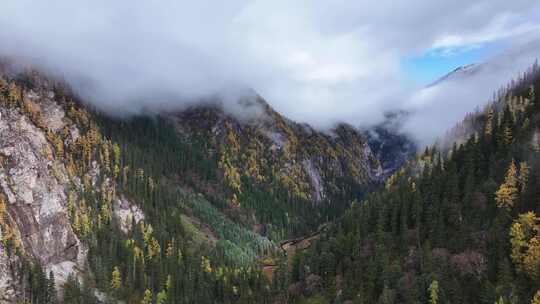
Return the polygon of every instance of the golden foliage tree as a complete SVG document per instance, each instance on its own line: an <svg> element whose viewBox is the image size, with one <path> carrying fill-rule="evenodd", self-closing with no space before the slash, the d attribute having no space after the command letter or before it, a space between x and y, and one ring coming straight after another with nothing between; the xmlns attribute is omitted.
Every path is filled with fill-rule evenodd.
<svg viewBox="0 0 540 304"><path fill-rule="evenodd" d="M534 212L528 212L520 215L512 225L510 229L511 244L512 248L511 254L511 258L515 265L517 270L525 274L532 279L537 279L540 274L540 219Z"/></svg>
<svg viewBox="0 0 540 304"><path fill-rule="evenodd" d="M111 284L110 282L111 289L115 290L119 290L121 288L122 284L121 274L119 269L116 265L113 269L111 276Z"/></svg>
<svg viewBox="0 0 540 304"><path fill-rule="evenodd" d="M151 291L148 289L146 289L144 293L144 296L141 302L141 304L151 304L152 302L153 295Z"/></svg>
<svg viewBox="0 0 540 304"><path fill-rule="evenodd" d="M504 183L500 185L499 189L495 192L495 198L498 208L504 208L508 210L513 207L517 198L518 190L517 186L518 178L518 173L516 165L513 159L507 171Z"/></svg>
<svg viewBox="0 0 540 304"><path fill-rule="evenodd" d="M534 295L532 299L531 300L531 304L540 304L540 290L538 290Z"/></svg>
<svg viewBox="0 0 540 304"><path fill-rule="evenodd" d="M538 290L535 294L531 300L531 304L540 304L540 290Z"/></svg>
<svg viewBox="0 0 540 304"><path fill-rule="evenodd" d="M439 285L437 280L433 280L428 289L430 300L429 298L429 303L432 304L437 304L439 301Z"/></svg>

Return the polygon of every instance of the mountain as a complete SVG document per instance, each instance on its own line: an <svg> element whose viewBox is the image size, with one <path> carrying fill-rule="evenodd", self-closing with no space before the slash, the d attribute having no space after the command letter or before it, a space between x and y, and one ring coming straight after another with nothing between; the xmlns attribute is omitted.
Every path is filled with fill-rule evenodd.
<svg viewBox="0 0 540 304"><path fill-rule="evenodd" d="M435 81L426 87L432 87L448 81L460 81L468 78L479 73L482 68L482 64L478 64L472 63L474 64L470 64L458 67L453 70Z"/></svg>
<svg viewBox="0 0 540 304"><path fill-rule="evenodd" d="M282 296L287 275L286 259L278 244L283 240L312 233L328 222L340 217L354 200L360 200L369 192L379 188L387 175L397 168L380 161L394 149L384 144L391 133L381 134L375 145L365 131L343 124L325 133L306 125L290 121L275 111L260 97L240 101L239 106L251 114L243 115L230 111L217 100L176 112L152 113L120 119L111 117L85 104L66 84L31 67L22 68L2 60L0 70L0 303L26 302L43 303L91 303L121 300L133 303L154 301L161 303L268 303ZM272 271L262 273L269 264Z"/></svg>
<svg viewBox="0 0 540 304"><path fill-rule="evenodd" d="M134 117L127 121L103 120L103 134L124 146L130 145L129 133L144 138L145 128L161 125L169 131L156 131L175 134L168 134L188 146L189 153L198 153L205 163L206 168L179 168L174 174L181 184L194 189L224 208L227 213L253 228L276 240L309 232L326 220L342 213L351 200L360 198L383 181L382 168L378 159L372 152L365 134L350 125L339 125L328 133L319 132L308 125L292 122L273 110L262 98L258 97L249 104L243 103L255 114L239 119L237 115L226 111L218 102L188 108L178 113L166 113L153 117L150 122L147 117ZM161 150L165 136L158 135L159 141L153 142L159 150L147 152L160 156L169 153ZM147 139L153 141L154 134L149 134ZM143 141L140 145L149 144Z"/></svg>
<svg viewBox="0 0 540 304"><path fill-rule="evenodd" d="M368 143L374 153L381 164L384 180L391 175L397 170L401 168L407 161L414 158L417 151L417 145L411 140L409 136L401 131L403 123L410 114L404 111L394 112L386 113L384 121L364 131L368 138Z"/></svg>
<svg viewBox="0 0 540 304"><path fill-rule="evenodd" d="M540 298L540 252L538 244L540 237L540 212L538 199L540 192L540 100L537 93L540 88L540 70L535 63L530 69L499 92L496 99L483 109L469 115L455 129L469 129L462 140L443 150L437 145L428 148L413 161L409 162L387 180L384 189L372 193L361 203L354 204L341 219L328 227L307 245L296 251L292 260L291 280L288 290L290 302L309 303L537 303Z"/></svg>
<svg viewBox="0 0 540 304"><path fill-rule="evenodd" d="M538 54L540 50L540 39L536 39L525 43L517 43L500 54L494 56L483 62L464 65L456 68L427 86L428 88L451 83L455 83L463 85L469 82L473 85L483 84L487 83L491 84L492 92L506 85L508 80L508 75L514 75L523 74L538 58Z"/></svg>
<svg viewBox="0 0 540 304"><path fill-rule="evenodd" d="M496 94L496 99L483 109L469 115L449 133L446 146L435 145L416 156L416 146L399 130L408 113L388 113L384 122L365 131L343 123L325 133L281 116L260 96L241 100L232 109L217 98L176 112L149 113L122 118L112 117L85 103L65 83L35 69L0 63L0 303L310 303L524 303L540 298L539 212L540 166L540 103L536 93L540 86L540 69L536 65ZM440 83L463 77L476 67L457 71Z"/></svg>

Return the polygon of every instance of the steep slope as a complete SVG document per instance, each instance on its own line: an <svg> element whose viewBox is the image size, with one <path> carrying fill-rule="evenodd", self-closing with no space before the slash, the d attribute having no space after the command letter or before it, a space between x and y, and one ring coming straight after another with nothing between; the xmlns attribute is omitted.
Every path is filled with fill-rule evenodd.
<svg viewBox="0 0 540 304"><path fill-rule="evenodd" d="M378 160L371 151L366 136L351 126L340 125L327 134L315 130L309 126L291 122L274 111L259 97L251 106L258 107L257 115L241 120L225 112L216 106L196 107L168 117L184 140L189 141L195 137L203 138L208 146L206 153L208 159L215 159L217 163L217 177L222 185L213 191L219 194L214 198L224 200L228 207L233 210L253 211L255 220L264 225L262 229L277 238L297 233L305 233L322 223L328 216L333 217L341 212L351 200L359 198L382 182L382 169ZM277 227L276 233L267 230L272 226ZM246 214L245 218L252 218L251 214Z"/></svg>
<svg viewBox="0 0 540 304"><path fill-rule="evenodd" d="M407 119L409 113L402 111L387 113L384 121L372 127L366 131L369 146L380 163L384 180L398 170L409 160L415 157L417 150L417 145L405 134L401 131L403 122Z"/></svg>
<svg viewBox="0 0 540 304"><path fill-rule="evenodd" d="M7 84L1 80L0 87L4 94L0 111L0 202L2 206L2 233L3 247L0 253L4 258L1 288L0 293L4 295L4 300L9 302L22 293L14 284L19 279L16 274L10 273L9 262L21 262L11 254L21 252L26 256L38 261L47 269L47 275L51 270L59 283L64 283L70 273L76 273L84 267L86 256L86 249L72 229L67 210L67 195L75 180L70 177L63 160L55 156L55 148L49 137L65 130L69 133L69 140L76 140L79 133L78 128L67 119L64 112L54 100L54 93L50 91L33 91L21 92L13 86L7 91ZM22 98L19 111L15 104Z"/></svg>
<svg viewBox="0 0 540 304"><path fill-rule="evenodd" d="M540 70L536 64L527 73L499 94L499 98L484 109L470 115L456 128L468 127L467 137L446 151L432 146L415 160L388 179L384 190L369 195L364 202L356 204L347 212L342 221L324 233L305 251L296 253L291 272L292 282L288 291L291 301L308 301L358 303L536 303L540 296L539 271L540 267L539 234L540 147L539 134L540 101L536 93L540 87Z"/></svg>
<svg viewBox="0 0 540 304"><path fill-rule="evenodd" d="M307 234L342 214L352 200L359 199L379 185L384 177L380 162L371 150L366 135L351 126L341 125L326 134L307 126L291 122L274 111L260 97L246 105L256 107L256 115L244 117L233 115L215 103L188 109L179 113L162 113L122 119L111 118L86 106L64 84L31 69L16 69L10 64L2 63L0 70L0 227L2 240L0 247L0 301L10 303L27 299L35 303L55 303L57 298L65 302L89 303L124 300L130 303L152 298L163 303L269 303L273 297L282 294L287 261L276 243L286 238ZM261 271L260 265L281 265L267 275L279 278L270 283Z"/></svg>
<svg viewBox="0 0 540 304"><path fill-rule="evenodd" d="M61 83L50 80L34 71L16 72L9 66L2 66L0 84L0 228L2 240L0 248L0 303L13 303L26 300L36 303L56 303L56 298L68 303L95 303L121 298L135 303L148 296L169 297L174 303L236 302L240 296L255 302L267 296L268 286L256 266L254 259L275 252L274 245L268 240L231 221L201 196L190 193L162 178L145 172L139 159L132 158L136 151L127 151L101 134L92 116ZM208 293L203 286L221 286L218 293ZM247 292L244 296L237 291L240 285ZM257 286L247 287L248 282L258 282Z"/></svg>

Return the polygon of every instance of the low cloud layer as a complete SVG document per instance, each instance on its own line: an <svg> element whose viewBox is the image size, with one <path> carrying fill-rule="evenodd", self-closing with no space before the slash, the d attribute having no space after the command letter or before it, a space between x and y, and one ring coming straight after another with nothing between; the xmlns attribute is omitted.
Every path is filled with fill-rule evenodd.
<svg viewBox="0 0 540 304"><path fill-rule="evenodd" d="M295 120L326 128L338 121L345 121L355 125L367 125L381 121L384 112L396 109L413 109L416 114L408 128L424 139L433 137L433 132L421 132L428 128L438 132L449 127L464 114L485 101L510 70L500 68L496 86L488 81L463 90L456 96L446 95L445 90L456 92L455 88L438 87L436 93L423 91L419 93L401 69L402 59L436 49L449 53L491 42L504 41L508 44L532 36L540 29L539 4L530 0L435 1L427 0L402 1L380 0L375 3L368 1L253 1L235 0L220 2L203 0L194 2L166 0L131 1L5 0L0 11L0 55L25 57L52 69L63 76L87 99L100 107L117 112L135 112L145 108L154 110L180 108L188 103L218 95L233 100L255 90L280 112ZM445 109L449 101L453 108L451 116ZM473 88L478 94L467 93Z"/></svg>
<svg viewBox="0 0 540 304"><path fill-rule="evenodd" d="M433 85L414 91L408 100L405 106L412 114L404 126L404 130L413 135L423 144L429 144L432 140L442 136L457 123L462 121L465 115L476 110L481 110L487 102L492 101L495 92L507 86L511 80L515 80L534 64L540 56L540 39L533 39L532 41L520 42L516 41L516 45L504 52L483 62L471 65L451 73L446 77Z"/></svg>

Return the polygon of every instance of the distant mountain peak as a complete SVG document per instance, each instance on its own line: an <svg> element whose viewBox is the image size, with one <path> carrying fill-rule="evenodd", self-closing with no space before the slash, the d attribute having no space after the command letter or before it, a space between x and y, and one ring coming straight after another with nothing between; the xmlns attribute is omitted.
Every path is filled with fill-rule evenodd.
<svg viewBox="0 0 540 304"><path fill-rule="evenodd" d="M465 78L471 76L475 74L479 71L482 64L475 63L471 63L471 64L464 65L456 68L450 72L446 74L427 86L428 87L432 87L440 84L444 82L456 80Z"/></svg>

